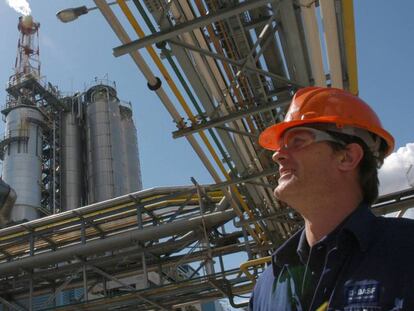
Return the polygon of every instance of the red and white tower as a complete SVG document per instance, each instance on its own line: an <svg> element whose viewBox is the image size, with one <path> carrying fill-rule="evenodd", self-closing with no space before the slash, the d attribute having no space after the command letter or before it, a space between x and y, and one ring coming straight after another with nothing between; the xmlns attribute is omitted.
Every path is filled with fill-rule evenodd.
<svg viewBox="0 0 414 311"><path fill-rule="evenodd" d="M12 85L21 82L21 80L30 75L37 79L40 79L40 69L39 46L39 42L38 31L41 24L34 21L32 15L22 16L19 18L18 29L20 33L18 43L17 53L15 65L15 71L14 75L10 77L10 84Z"/></svg>

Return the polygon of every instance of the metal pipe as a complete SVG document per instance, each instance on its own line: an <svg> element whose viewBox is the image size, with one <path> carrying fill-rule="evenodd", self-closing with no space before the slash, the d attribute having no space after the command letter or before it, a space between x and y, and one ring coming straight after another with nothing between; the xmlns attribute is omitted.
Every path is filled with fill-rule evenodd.
<svg viewBox="0 0 414 311"><path fill-rule="evenodd" d="M143 249L141 256L142 265L144 282L144 288L147 288L149 284L148 281L148 273L146 259L145 252L145 248L143 243L140 243ZM143 228L142 209L142 207L141 206L137 206L137 221L138 229L142 230Z"/></svg>
<svg viewBox="0 0 414 311"><path fill-rule="evenodd" d="M133 292L135 292L138 290L133 287L127 284L126 284L117 278L96 267L89 265L90 268L99 274L117 283L123 287L125 287ZM161 310L168 311L163 306L143 296L138 293L136 293L137 297L154 306L160 309Z"/></svg>
<svg viewBox="0 0 414 311"><path fill-rule="evenodd" d="M259 171L263 169L256 153L249 140L247 139L241 140L240 137L235 137L236 144L241 150L235 154L231 148L228 150L231 157L237 165L237 158L239 154L244 156L244 147L247 146L247 161L253 161L252 165L249 164L249 167L256 165ZM265 200L273 203L275 207L280 206L274 196L259 188L259 189L248 186L246 188L251 195L254 201L260 204ZM223 61L222 65L230 81L230 87L233 87L233 90L239 104L243 102L239 88L233 86L236 80L233 76L232 71L227 63ZM217 35L212 26L211 25L207 27L209 37L209 41L213 42L215 48L218 53L224 55L223 45L218 40ZM270 53L268 50L264 51L266 54L267 64L269 67L269 58L272 60L269 69L275 68L271 65L277 65L277 60L275 61L275 54L277 59L279 56L276 49ZM223 33L223 38L229 50L226 51L228 58L237 58L230 48L233 45L230 43L229 34ZM207 12L200 0L196 0L197 7L201 15L206 15ZM243 122L234 122L231 126L245 131L245 129ZM241 79L237 77L241 86L247 90L249 88L246 79ZM254 132L255 128L248 118L244 121L246 121L251 131ZM251 15L260 12L265 11L265 8L261 8L250 12ZM224 27L223 22L221 20L215 24L223 29ZM210 9L216 10L220 9L216 6L214 8L210 2ZM284 232L282 227L278 223L279 231ZM215 62L211 62L209 67L216 66ZM200 44L204 46L206 40L201 40ZM191 17L191 10L186 9L188 13ZM200 30L196 30L194 34L199 34ZM280 73L276 70L269 70L275 73ZM258 190L261 193L258 195L254 192ZM189 7L184 2L180 4ZM268 180L262 179L265 184ZM260 48L265 49L265 44ZM227 96L226 100L231 98ZM244 142L245 146L241 143ZM217 76L214 73L213 76Z"/></svg>
<svg viewBox="0 0 414 311"><path fill-rule="evenodd" d="M57 146L56 139L56 123L57 122L53 121L53 142L52 140L53 147L52 145L53 150L53 154L52 159L53 157L52 163L52 167L53 171L52 176L52 187L51 187L53 192L52 197L53 202L52 205L53 205L52 208L53 214L56 214L57 213L56 208L57 203L56 202L56 187L57 183L56 178L56 144Z"/></svg>
<svg viewBox="0 0 414 311"><path fill-rule="evenodd" d="M277 74L258 68L248 65L248 63L242 63L240 62L210 51L196 46L192 44L190 44L172 39L168 41L170 44L180 46L206 56L222 61L223 63L227 63L240 68L239 72L245 72L243 71L259 74L287 84L298 87L302 87L304 86L294 81Z"/></svg>
<svg viewBox="0 0 414 311"><path fill-rule="evenodd" d="M313 2L308 5L302 0L300 9L304 25L303 30L304 28L305 37L309 53L310 59L310 64L314 81L315 86L326 86L326 80L323 66L321 45L315 10L315 3Z"/></svg>
<svg viewBox="0 0 414 311"><path fill-rule="evenodd" d="M220 71L213 59L209 58L206 59L208 66L207 68L206 64L199 53L193 53L194 61L196 62L198 70L205 79L215 99L219 102L222 100L226 102L230 107L234 107L234 103L231 98L231 96L226 96L222 98L221 90L227 89L226 83L223 79ZM244 165L251 166L258 166L259 170L263 168L258 160L253 147L249 139L243 138L242 140L238 135L235 138L237 145L240 149L240 153L243 157ZM231 189L241 206L243 211L247 213L249 217L253 217L252 212L244 201L236 187L231 187ZM199 29L194 29L194 34L198 44L204 49L208 49L207 43L205 41L204 36ZM187 2L179 1L187 20L191 20L195 18ZM263 229L259 226L255 226L255 229L247 228L247 229L254 239L261 241L260 235ZM187 33L182 35L183 40L191 44L195 45L194 41L190 35ZM171 9L175 17L179 19L179 11L175 3L172 2ZM228 114L228 112L222 104L218 107L223 114ZM237 125L244 129L244 125L239 122L241 121L236 121ZM226 173L225 176L228 181L231 177ZM242 214L239 211L238 216L242 218ZM252 164L250 161L251 158L255 160ZM209 70L213 70L211 75ZM249 154L254 156L250 157ZM246 144L247 150L245 147Z"/></svg>
<svg viewBox="0 0 414 311"><path fill-rule="evenodd" d="M19 272L22 269L28 269L60 262L66 261L75 256L86 256L110 250L120 249L124 247L132 246L138 242L143 241L158 239L176 234L182 234L194 230L198 230L204 221L207 227L212 227L228 221L234 217L234 210L225 211L212 213L202 216L198 216L193 218L180 220L173 223L164 224L159 226L133 230L108 237L104 239L94 240L85 244L79 244L72 246L59 249L46 253L42 253L35 256L23 258L16 261L7 262L0 264L0 276L8 275Z"/></svg>
<svg viewBox="0 0 414 311"><path fill-rule="evenodd" d="M33 280L32 275L29 282L29 311L32 311L33 309Z"/></svg>
<svg viewBox="0 0 414 311"><path fill-rule="evenodd" d="M6 307L11 309L12 310L21 311L25 311L27 310L15 304L11 303L2 297L0 297L0 302L6 306Z"/></svg>
<svg viewBox="0 0 414 311"><path fill-rule="evenodd" d="M53 292L45 303L44 304L46 308L52 301L55 302L56 300L56 296L64 290L76 276L80 271L80 269L77 269L77 270L73 272L69 278L64 282L56 289Z"/></svg>
<svg viewBox="0 0 414 311"><path fill-rule="evenodd" d="M204 60L198 53L191 53L196 63L198 71L206 80L214 96L218 102L223 101L231 108L236 107L231 96L226 96L222 99L222 90L227 90L228 88L220 69L214 60L208 57ZM233 159L240 155L245 165L250 168L256 167L258 171L262 171L263 169L250 139L251 138L241 137L237 134L234 138L236 145L239 149L235 155L230 148L229 153ZM190 34L183 34L182 37L183 41L194 46L198 45L204 50L210 50L203 33L198 29L194 29L195 42ZM259 194L254 194L255 190L250 186L249 192L256 200L256 202L260 201L260 204L265 198L272 202L272 200L263 189L258 189ZM186 1L178 1L181 7L187 20L191 20L195 18L193 11ZM239 120L229 126L242 130L246 129L244 123ZM219 110L222 115L228 115L229 113L225 107L225 105L220 105ZM250 216L249 212L243 201L241 202L242 208ZM173 3L171 8L173 13L178 10ZM262 229L257 227L255 228L259 233ZM238 199L238 193L236 190L235 194ZM176 18L178 13L174 13Z"/></svg>
<svg viewBox="0 0 414 311"><path fill-rule="evenodd" d="M175 268L179 265L185 264L189 264L193 262L203 260L207 255L206 251L200 251L185 255L179 255L171 258L167 261L162 263L167 267ZM213 256L227 255L236 252L243 251L243 245L231 245L229 246L219 247L213 249ZM132 269L128 271L123 273L115 274L113 276L120 280L133 276L136 276L137 274L137 270ZM61 277L62 274L57 275L52 271L48 271L46 276L44 270L43 272L38 272L39 278L48 278ZM70 289L82 287L82 281L81 279L70 283L67 287L67 289ZM48 289L42 288L44 289L36 290L35 295L38 296L47 293L49 293ZM148 267L149 271L153 271L155 272L159 271L158 264L154 264ZM96 276L92 276L88 278L90 282L102 282L102 280ZM113 258L110 262L107 262L105 266L111 265L111 262L117 263L120 259ZM24 276L22 277L18 277L18 281L23 282L29 279ZM76 265L71 267L70 271L79 267L79 265L84 263L77 262ZM23 294L23 296L16 296L15 299L26 298L28 294ZM169 286L169 283L164 285ZM89 261L89 267L91 264ZM139 273L143 273L140 270ZM93 286L91 285L89 289ZM82 267L79 268L82 270Z"/></svg>
<svg viewBox="0 0 414 311"><path fill-rule="evenodd" d="M92 216L107 212L106 209L113 208L127 204L135 205L134 199L144 199L149 200L158 196L173 193L177 193L177 197L181 194L184 195L195 190L195 186L178 186L176 187L163 187L151 188L135 192L97 203L91 204L87 206L45 217L9 227L0 230L0 240L7 238L7 235L11 235L15 233L25 234L27 229L36 227L37 230L46 229L48 225L56 226L64 222L72 221L79 218L79 215L85 215ZM45 225L45 229L41 227Z"/></svg>
<svg viewBox="0 0 414 311"><path fill-rule="evenodd" d="M86 264L83 264L82 268L83 282L84 299L85 302L89 301L88 300L88 294L87 281Z"/></svg>
<svg viewBox="0 0 414 311"><path fill-rule="evenodd" d="M105 1L106 0L94 0L96 4L105 18L123 44L131 41L128 35ZM211 163L198 143L193 136L188 136L187 139L215 181L219 181L221 180ZM158 81L153 74L151 70L142 57L137 51L130 52L130 54L136 64L148 81L149 85L157 85ZM158 87L155 91L164 105L171 115L177 124L182 124L183 120L162 87ZM218 162L220 161L217 156Z"/></svg>
<svg viewBox="0 0 414 311"><path fill-rule="evenodd" d="M223 9L216 13L214 13L195 19L190 22L176 26L171 29L154 34L144 38L136 40L113 49L113 53L115 57L118 57L152 44L158 42L163 41L176 36L210 24L222 19L226 19L239 13L265 5L274 0L248 0L231 8Z"/></svg>
<svg viewBox="0 0 414 311"><path fill-rule="evenodd" d="M355 28L354 15L353 0L348 0L346 1L342 1L343 21L344 34L346 54L346 60L348 72L349 82L349 91L357 96L359 92L358 84L357 61L356 51Z"/></svg>
<svg viewBox="0 0 414 311"><path fill-rule="evenodd" d="M180 71L176 65L175 62L171 56L171 53L167 50L163 48L163 52L172 68L185 90L189 98L193 104L197 111L200 117L205 120L203 113L187 83L184 79ZM234 169L232 164L229 160L220 142L217 138L215 132L209 129L209 134L210 134L222 155L223 158L232 172L234 173ZM153 34L156 30L149 18L142 5L138 0L133 0L134 3L144 20L147 26ZM144 33L137 22L135 26L137 32L139 36L144 35Z"/></svg>
<svg viewBox="0 0 414 311"><path fill-rule="evenodd" d="M332 87L343 88L343 83L341 61L339 46L338 34L337 21L335 10L335 2L331 0L320 0L321 12L323 23L324 24L325 38L327 49L328 60L330 72L331 84Z"/></svg>
<svg viewBox="0 0 414 311"><path fill-rule="evenodd" d="M155 52L153 48L149 46L147 49L151 57L165 78L168 84L179 101L181 105L191 121L195 124L196 119L192 112L188 106L181 93L178 89L176 85L158 56ZM118 0L118 3L125 15L136 32L138 36L143 36L144 34L141 28L129 9L124 0ZM217 165L220 169L223 175L227 177L227 173L221 161L204 133L200 131L199 135L207 147L215 161ZM215 179L216 182L220 182L220 179L217 180Z"/></svg>
<svg viewBox="0 0 414 311"><path fill-rule="evenodd" d="M224 115L230 114L225 107L224 103L229 107L236 107L231 96L223 96L223 90L227 90L228 88L223 78L220 70L215 62L215 60L209 57L204 59L199 53L191 53L194 62L198 73L204 80L207 88L210 92L215 100L219 104L217 110ZM235 145L240 149L237 151L235 150L232 156L235 161L238 170L243 172L246 167L249 167L250 158L243 142L241 142L239 137L235 137ZM198 29L194 29L194 40L190 33L185 33L180 36L184 44L188 44L191 46L199 46L204 50L209 50L208 44L206 42L203 33ZM171 10L175 18L183 22L194 20L195 17L187 2L179 1L180 5L183 10L184 15L181 14L176 3L172 3ZM236 123L240 128L244 128L240 121ZM229 147L229 153L232 153ZM240 157L240 161L236 160Z"/></svg>
<svg viewBox="0 0 414 311"><path fill-rule="evenodd" d="M96 5L100 8L101 12L122 42L130 42L129 37L107 4L104 0L94 0ZM192 135L186 137L210 173L215 182L221 182L219 175L218 175L198 143ZM182 119L170 100L164 92L162 87L159 87L156 91L164 105L173 117L177 124L182 124ZM212 147L204 133L200 133L200 135L223 174L228 180L230 177L227 173L221 161ZM145 76L145 73L149 74L149 78L154 77L148 66L137 51L132 51L130 54ZM232 190L243 209L245 211L251 216L253 215L241 196L236 187L232 187ZM258 234L255 231L261 233L262 229L256 224L254 230L248 228L249 233L256 239L259 241L261 240L260 236L264 237L264 235ZM237 205L234 206L235 210L239 217L243 214L238 209ZM150 85L156 85L157 81L156 80L151 83L150 79L148 79ZM144 72L141 67L147 71Z"/></svg>
<svg viewBox="0 0 414 311"><path fill-rule="evenodd" d="M215 118L208 121L190 126L173 132L173 138L178 138L204 130L222 125L226 123L232 122L247 116L253 115L279 107L285 107L289 105L290 101L285 100L283 101L277 101L265 104L255 107L242 110L220 117ZM229 127L230 130L238 131L236 129ZM251 133L244 131L247 135L251 135Z"/></svg>
<svg viewBox="0 0 414 311"><path fill-rule="evenodd" d="M263 257L258 259L250 260L240 265L240 270L245 273L246 276L254 283L256 282L255 277L247 270L251 267L255 267L259 265L262 265L271 261L271 256L266 256L268 257Z"/></svg>

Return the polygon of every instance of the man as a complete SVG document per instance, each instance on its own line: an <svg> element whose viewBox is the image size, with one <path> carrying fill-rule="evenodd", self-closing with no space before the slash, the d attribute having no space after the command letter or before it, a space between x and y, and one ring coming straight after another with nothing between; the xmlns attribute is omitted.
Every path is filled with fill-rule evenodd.
<svg viewBox="0 0 414 311"><path fill-rule="evenodd" d="M377 169L394 148L394 138L384 129L374 111L362 100L345 91L332 88L309 87L298 91L294 96L284 121L268 128L260 135L259 142L263 147L274 151L273 160L278 163L280 176L274 195L303 216L305 226L275 251L272 257L272 263L259 278L250 301L251 311L316 311L330 310L335 311L414 310L414 244L411 240L414 235L414 221L405 219L393 219L374 216L368 209L378 196L378 184Z"/></svg>

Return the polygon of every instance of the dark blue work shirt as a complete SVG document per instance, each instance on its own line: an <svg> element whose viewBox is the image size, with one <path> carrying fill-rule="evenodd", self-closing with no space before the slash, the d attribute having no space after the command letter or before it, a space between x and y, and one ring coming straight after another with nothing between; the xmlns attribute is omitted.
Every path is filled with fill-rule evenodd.
<svg viewBox="0 0 414 311"><path fill-rule="evenodd" d="M303 229L296 233L279 248L272 256L272 264L260 276L253 292L250 302L250 310L255 311L377 311L414 311L414 221L410 219L375 217L366 205L361 205L336 229L310 249Z"/></svg>

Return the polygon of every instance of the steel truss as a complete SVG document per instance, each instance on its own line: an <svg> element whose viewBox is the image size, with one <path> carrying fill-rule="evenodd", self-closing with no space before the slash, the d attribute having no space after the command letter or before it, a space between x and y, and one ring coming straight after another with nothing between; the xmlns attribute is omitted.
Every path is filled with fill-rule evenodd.
<svg viewBox="0 0 414 311"><path fill-rule="evenodd" d="M25 310L52 309L73 310L73 305L62 305L56 302L57 295L67 290L83 288L83 293L75 304L87 310L125 310L129 308L170 310L181 303L193 301L202 294L207 298L218 298L225 292L232 295L247 292L250 288L250 283L235 271L226 271L222 266L222 271L201 275L202 268L211 265L210 261L232 253L246 252L246 248L257 249L258 245L251 240L243 242L237 240L244 235L240 230L227 234L222 227L234 217L234 211L229 209L222 190L215 186L196 186L188 187L156 188L142 191L10 227L0 230L0 296L8 307ZM137 284L137 276L145 281L142 289ZM199 264L199 269L195 270L188 264ZM41 308L35 302L44 297ZM154 283L153 274L158 275L158 281Z"/></svg>
<svg viewBox="0 0 414 311"><path fill-rule="evenodd" d="M179 0L170 2L161 0L145 1L146 11L139 0L128 4L123 0L117 1L124 16L119 18L103 0L95 0L96 4L123 44L113 49L115 57L130 54L148 81L148 85L160 95L161 101L174 118L178 128L173 134L174 138L184 137L189 140L217 184L236 178L277 168L270 158L272 153L259 149L257 142L258 134L266 127L282 119L290 98L297 87L319 84L346 88L355 93L356 63L352 61L354 34L343 26L353 22L352 10L340 0L336 0L334 7L327 5L326 1L306 3L291 0L243 1L197 0L189 1ZM270 186L275 184L276 176L268 175L230 189L239 200L242 196L242 210L236 215L242 219L241 224L254 224L254 228L244 225L249 235L260 244L279 244L297 229L298 216L293 213L283 213L284 208L273 196ZM171 99L157 92L163 92L163 84L153 82L162 80L151 76L152 72L143 60L137 61L143 48L147 50L187 115L183 117L178 115ZM324 40L316 27L318 16L325 13L322 23L336 24L335 31L330 33ZM186 92L190 101L186 102L162 62L162 58L167 62ZM210 154L200 153L197 146L191 139L198 134ZM127 28L132 26L137 35L137 39L127 36L122 20ZM319 68L318 57L326 57L329 68ZM326 43L326 54L322 55L322 47L313 42L315 38ZM210 155L219 167L221 174L211 167ZM284 215L281 221L268 216L280 213ZM146 34L139 23L143 20L150 32ZM218 151L223 157L226 167L219 160ZM158 56L152 45L159 49L162 57ZM214 141L215 147L209 143L207 135ZM197 114L192 113L193 106ZM251 254L255 257L261 254Z"/></svg>

